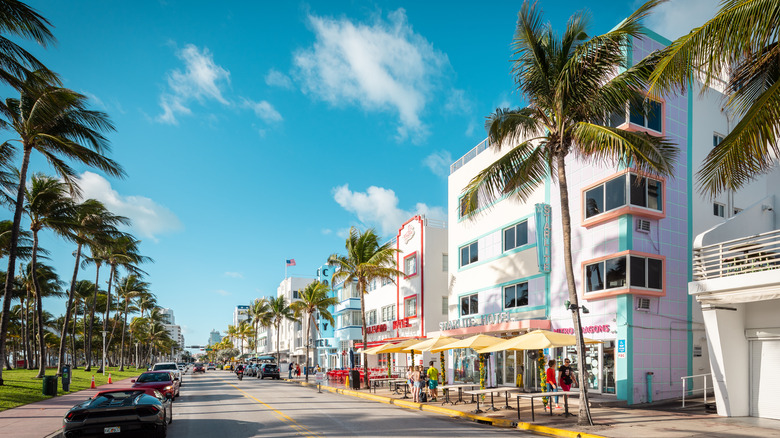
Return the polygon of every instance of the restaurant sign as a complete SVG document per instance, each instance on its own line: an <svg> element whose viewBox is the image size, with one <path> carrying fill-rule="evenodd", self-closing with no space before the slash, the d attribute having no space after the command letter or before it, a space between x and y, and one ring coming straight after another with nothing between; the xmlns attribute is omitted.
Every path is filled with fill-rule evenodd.
<svg viewBox="0 0 780 438"><path fill-rule="evenodd" d="M382 332L384 332L388 330L387 324L382 323L384 324L380 324L372 326L367 327L366 330L367 334L377 333Z"/></svg>
<svg viewBox="0 0 780 438"><path fill-rule="evenodd" d="M439 323L440 330L448 330L460 328L464 328L506 322L510 321L509 313L505 312L491 314L481 315L443 322Z"/></svg>
<svg viewBox="0 0 780 438"><path fill-rule="evenodd" d="M583 333L587 334L598 333L609 333L611 330L608 324L600 325L582 326ZM560 328L552 330L557 333L562 333L572 335L576 334L573 328Z"/></svg>

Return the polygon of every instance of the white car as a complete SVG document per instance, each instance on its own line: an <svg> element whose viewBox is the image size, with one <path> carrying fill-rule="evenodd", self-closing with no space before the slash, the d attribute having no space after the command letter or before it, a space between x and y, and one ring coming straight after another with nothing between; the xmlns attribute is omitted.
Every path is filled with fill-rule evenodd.
<svg viewBox="0 0 780 438"><path fill-rule="evenodd" d="M160 362L154 364L151 370L154 371L158 371L162 370L169 371L173 374L175 378L178 378L180 387L183 384L182 371L178 369L176 362Z"/></svg>

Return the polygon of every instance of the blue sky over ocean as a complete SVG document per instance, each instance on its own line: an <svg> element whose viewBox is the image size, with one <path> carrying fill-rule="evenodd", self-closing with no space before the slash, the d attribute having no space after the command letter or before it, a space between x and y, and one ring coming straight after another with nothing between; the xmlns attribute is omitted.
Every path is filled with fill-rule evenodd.
<svg viewBox="0 0 780 438"><path fill-rule="evenodd" d="M108 112L118 129L110 135L114 159L123 164L129 177L121 181L84 168L80 170L85 195L102 200L111 210L134 219L130 231L143 241L142 252L156 261L143 267L161 306L173 308L188 345L205 343L210 329L226 330L234 307L261 296L273 295L284 276L286 258L297 260L287 275L312 276L331 253L343 253L345 232L351 226L374 227L387 239L414 213L445 220L448 165L485 138L484 120L495 108L521 105L510 75L511 44L520 1L424 1L215 2L182 0L120 2L85 0L76 2L30 1L30 5L52 22L58 45L44 50L25 43L48 67L60 74L66 86L89 96L95 108ZM570 15L584 8L590 12L592 34L607 32L641 3L634 1L541 1L545 19L561 31ZM646 24L656 32L672 39L713 16L718 0L674 0L662 6ZM72 245L45 235L43 241L60 276L68 282L73 268ZM46 309L56 315L64 312L64 302L50 299ZM94 280L94 268L83 269L80 278ZM43 163L34 160L32 170L50 173Z"/></svg>

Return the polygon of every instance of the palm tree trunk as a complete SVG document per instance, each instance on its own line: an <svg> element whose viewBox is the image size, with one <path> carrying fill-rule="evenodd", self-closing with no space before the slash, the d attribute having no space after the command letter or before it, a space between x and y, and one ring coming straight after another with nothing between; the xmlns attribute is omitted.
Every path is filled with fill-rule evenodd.
<svg viewBox="0 0 780 438"><path fill-rule="evenodd" d="M564 263L569 293L569 298L572 308L572 319L576 337L578 362L580 366L580 396L578 425L594 425L590 414L586 383L588 379L585 358L585 348L580 317L578 299L572 262L571 245L571 221L570 217L568 188L565 167L565 156L562 152L557 157L557 166L560 194L562 228L564 253Z"/></svg>
<svg viewBox="0 0 780 438"><path fill-rule="evenodd" d="M6 279L3 296L3 300L2 313L0 313L0 357L6 358L6 344L8 337L8 325L10 317L10 305L13 292L14 274L16 267L16 261L21 220L23 209L26 179L32 147L24 144L24 154L19 176L19 184L16 201L14 209L14 217L10 241L10 246L8 254L8 263ZM0 387L4 384L2 376L2 367L0 367Z"/></svg>
<svg viewBox="0 0 780 438"><path fill-rule="evenodd" d="M77 320L79 305L79 300L76 300L74 307L74 314L72 330L70 338L71 338L72 364L73 369L77 368L78 362L77 356L76 341L77 324Z"/></svg>
<svg viewBox="0 0 780 438"><path fill-rule="evenodd" d="M305 381L308 382L309 358L309 332L311 328L311 324L310 320L311 318L311 314L309 314L306 323L306 328L304 332L304 336L305 336L304 340L306 343L306 347L305 366L304 371L305 377Z"/></svg>
<svg viewBox="0 0 780 438"><path fill-rule="evenodd" d="M45 375L46 355L46 348L43 335L43 321L42 292L38 280L36 265L37 263L38 235L38 229L33 229L33 241L32 256L30 266L30 275L32 276L34 292L36 299L36 318L38 322L38 331L39 365L39 369L36 378L41 378ZM64 331L62 336L65 336ZM67 325L67 321L64 323Z"/></svg>
<svg viewBox="0 0 780 438"><path fill-rule="evenodd" d="M85 371L91 371L92 355L92 340L96 309L96 305L99 287L99 273L101 265L98 261L96 264L96 273L95 288L92 302L90 308L90 316L88 330L85 334L86 335L85 346L86 361L87 363Z"/></svg>
<svg viewBox="0 0 780 438"><path fill-rule="evenodd" d="M115 272L115 265L112 264L111 267L108 286L107 288L106 301L106 306L103 323L103 331L107 332L108 324L108 320L110 312L111 302L111 289ZM111 342L106 342L106 349L110 343ZM103 366L101 365L101 371Z"/></svg>
<svg viewBox="0 0 780 438"><path fill-rule="evenodd" d="M128 301L126 298L125 305L123 315L124 316L123 321L121 339L120 358L119 363L120 361L120 366L119 371L124 371L125 335L125 330L127 325L126 320L127 322Z"/></svg>
<svg viewBox="0 0 780 438"><path fill-rule="evenodd" d="M280 324L275 325L277 341L276 344L277 362L277 366L280 366L280 352L279 347L280 341L279 332L279 328Z"/></svg>
<svg viewBox="0 0 780 438"><path fill-rule="evenodd" d="M361 307L362 328L363 350L362 357L363 359L364 377L365 388L369 389L369 375L367 367L367 354L364 352L367 348L367 330L365 314L365 308L364 295L363 290L365 290L361 282L359 280L358 285Z"/></svg>
<svg viewBox="0 0 780 438"><path fill-rule="evenodd" d="M64 357L67 340L67 330L72 311L73 304L81 254L82 245L80 242L77 246L76 255L76 260L68 296L62 334L61 336L58 355L57 376L61 376L62 372L62 367L64 364Z"/></svg>

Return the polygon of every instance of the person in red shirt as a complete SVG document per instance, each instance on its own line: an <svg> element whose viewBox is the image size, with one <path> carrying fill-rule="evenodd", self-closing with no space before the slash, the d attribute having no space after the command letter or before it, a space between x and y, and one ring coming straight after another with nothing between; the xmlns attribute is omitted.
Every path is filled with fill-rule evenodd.
<svg viewBox="0 0 780 438"><path fill-rule="evenodd" d="M549 392L557 392L558 387L556 383L556 367L555 369L556 360L552 359L548 361L548 368L546 371L546 383ZM555 400L556 408L560 410L559 401L559 397L555 395Z"/></svg>

